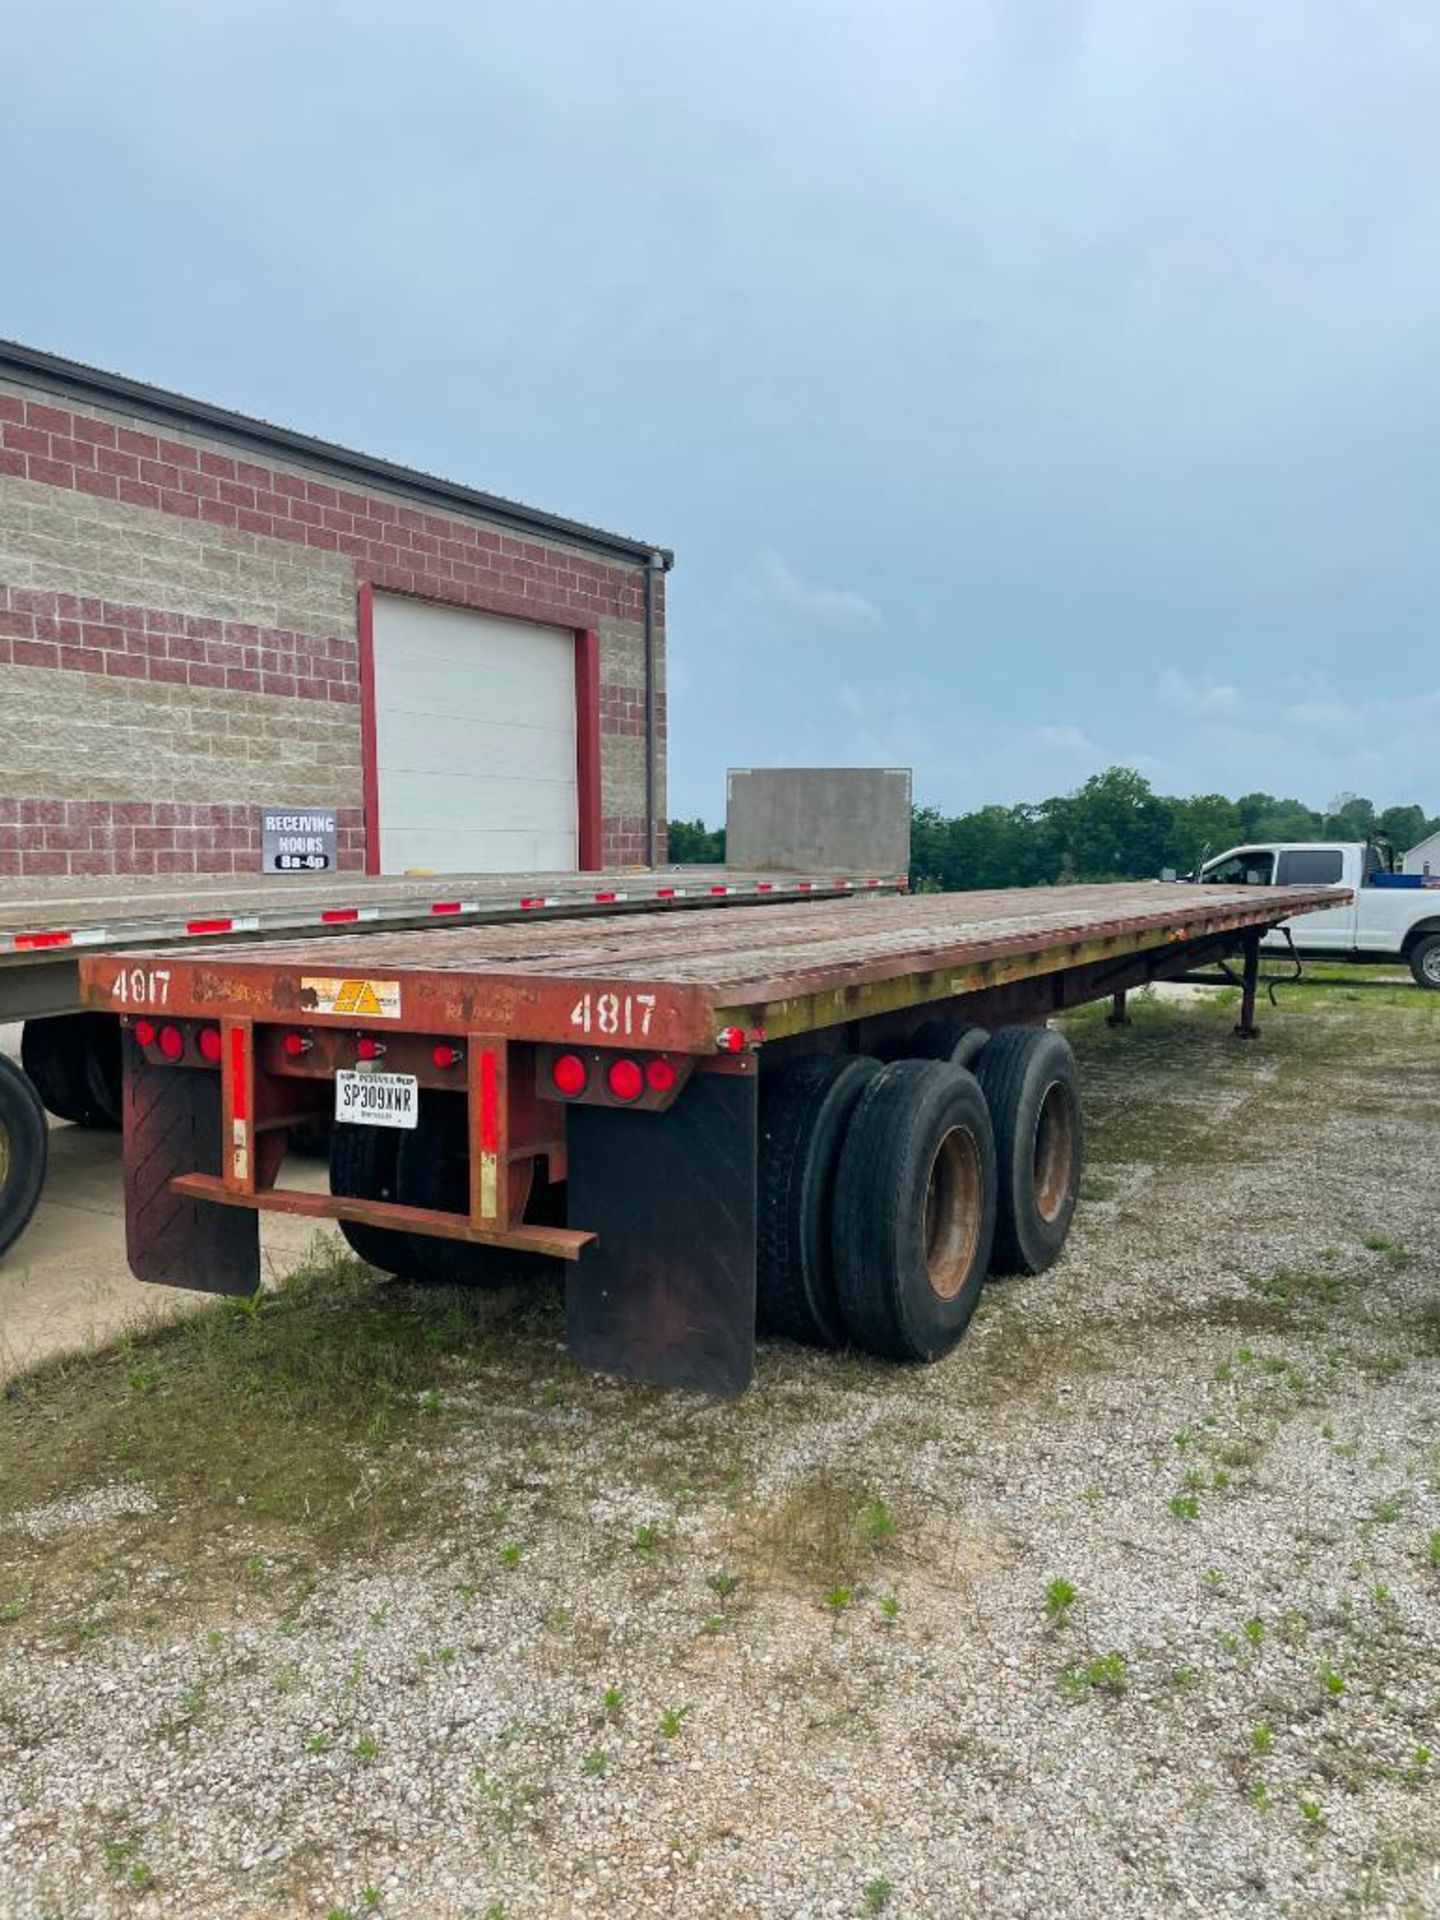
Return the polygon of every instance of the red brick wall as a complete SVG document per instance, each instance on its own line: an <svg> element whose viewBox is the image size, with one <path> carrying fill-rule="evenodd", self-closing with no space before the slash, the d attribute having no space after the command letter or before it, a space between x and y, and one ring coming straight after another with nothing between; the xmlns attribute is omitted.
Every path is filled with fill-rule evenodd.
<svg viewBox="0 0 1440 1920"><path fill-rule="evenodd" d="M240 873L254 875L260 870L259 820L254 808L129 801L62 801L0 796L0 874L23 877ZM344 809L336 817L340 869L363 870L364 840L360 809Z"/></svg>

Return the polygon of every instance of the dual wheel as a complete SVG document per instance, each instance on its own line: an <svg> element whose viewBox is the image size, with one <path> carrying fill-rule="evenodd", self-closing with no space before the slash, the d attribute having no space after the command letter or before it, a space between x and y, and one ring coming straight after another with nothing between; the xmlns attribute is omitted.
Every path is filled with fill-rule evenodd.
<svg viewBox="0 0 1440 1920"><path fill-rule="evenodd" d="M21 1063L44 1108L59 1118L90 1129L117 1130L122 1120L122 1073L121 1032L118 1018L110 1014L89 1012L30 1019L22 1028Z"/></svg>
<svg viewBox="0 0 1440 1920"><path fill-rule="evenodd" d="M422 1106L418 1126L408 1131L337 1123L330 1136L330 1186L333 1195L391 1202L422 1209L464 1214L469 1208L469 1166L464 1101L446 1096ZM340 1230L353 1251L369 1265L409 1280L459 1286L501 1288L534 1274L536 1255L342 1220ZM528 1165L512 1172L511 1206L526 1218L559 1224L563 1217L562 1191L534 1178Z"/></svg>
<svg viewBox="0 0 1440 1920"><path fill-rule="evenodd" d="M761 1089L758 1288L760 1323L769 1330L815 1345L836 1346L848 1338L875 1355L907 1361L935 1360L957 1342L971 1317L988 1271L1040 1273L1054 1261L1065 1243L1077 1199L1082 1155L1081 1116L1073 1054L1062 1035L1018 1027L994 1033L937 1020L912 1036L910 1057L886 1062L851 1056L812 1056L795 1061Z"/></svg>

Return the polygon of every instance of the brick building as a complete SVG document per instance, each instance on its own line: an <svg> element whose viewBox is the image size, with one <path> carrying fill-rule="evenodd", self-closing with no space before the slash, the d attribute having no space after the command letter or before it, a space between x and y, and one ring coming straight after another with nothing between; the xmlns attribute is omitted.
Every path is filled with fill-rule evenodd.
<svg viewBox="0 0 1440 1920"><path fill-rule="evenodd" d="M669 553L31 349L0 344L0 876L256 872L262 805L326 808L337 816L341 865L378 871L601 867L664 855L664 585Z"/></svg>

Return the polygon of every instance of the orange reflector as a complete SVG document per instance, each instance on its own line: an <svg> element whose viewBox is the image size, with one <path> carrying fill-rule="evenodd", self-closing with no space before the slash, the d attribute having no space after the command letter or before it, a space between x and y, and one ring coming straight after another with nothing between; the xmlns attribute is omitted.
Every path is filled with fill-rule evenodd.
<svg viewBox="0 0 1440 1920"><path fill-rule="evenodd" d="M628 1103L639 1098L644 1088L644 1076L638 1062L628 1058L620 1058L611 1063L607 1069L606 1079L609 1092L615 1099Z"/></svg>

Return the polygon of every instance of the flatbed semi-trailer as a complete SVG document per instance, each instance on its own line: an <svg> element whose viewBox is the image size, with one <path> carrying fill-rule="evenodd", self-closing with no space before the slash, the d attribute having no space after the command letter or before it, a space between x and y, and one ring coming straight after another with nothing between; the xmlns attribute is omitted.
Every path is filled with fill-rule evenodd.
<svg viewBox="0 0 1440 1920"><path fill-rule="evenodd" d="M23 1022L20 1067L0 1055L0 1256L18 1238L36 1206L44 1180L46 1151L44 1112L90 1127L118 1127L122 1113L120 1025L112 1013L80 1013L78 961L82 953L133 948L239 946L338 931L368 936L404 928L460 928L517 919L573 918L841 895L904 886L906 877L894 874L741 870L692 867L641 871L375 876L180 878L133 877L26 879L0 900L0 1024Z"/></svg>
<svg viewBox="0 0 1440 1920"><path fill-rule="evenodd" d="M81 960L82 1003L123 1020L127 1241L139 1279L244 1294L259 1286L258 1213L270 1209L337 1222L364 1258L392 1273L484 1285L513 1280L539 1257L564 1261L568 1344L580 1364L644 1381L735 1393L750 1381L756 1322L822 1344L849 1340L897 1359L934 1359L960 1338L991 1265L1038 1272L1060 1253L1074 1212L1084 1150L1073 1058L1047 1016L1238 951L1245 959L1239 1032L1252 1034L1259 939L1279 919L1335 903L1332 890L1118 885L782 904L671 916L509 925L251 948L88 955ZM279 1187L288 1132L320 1116L335 1118L329 1196Z"/></svg>

